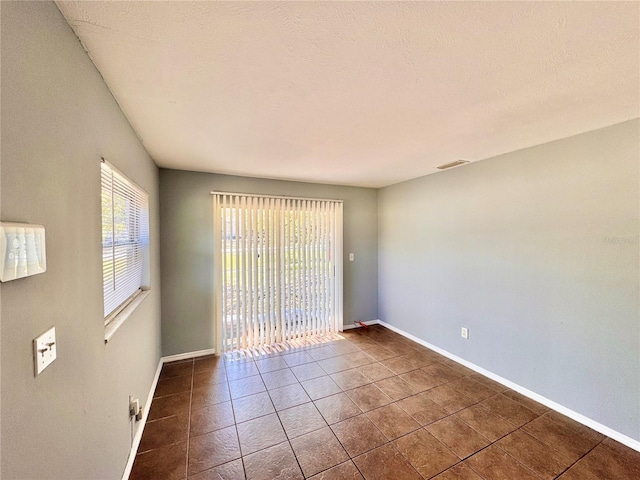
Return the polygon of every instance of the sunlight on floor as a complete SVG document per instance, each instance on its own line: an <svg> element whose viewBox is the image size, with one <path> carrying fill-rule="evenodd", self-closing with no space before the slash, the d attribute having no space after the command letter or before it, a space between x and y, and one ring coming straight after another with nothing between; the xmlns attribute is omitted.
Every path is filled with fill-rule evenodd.
<svg viewBox="0 0 640 480"><path fill-rule="evenodd" d="M256 359L273 355L292 353L303 350L307 348L346 340L344 332L335 332L326 334L309 335L270 345L263 345L255 348L237 349L225 353L224 356L227 362L241 361L247 359Z"/></svg>

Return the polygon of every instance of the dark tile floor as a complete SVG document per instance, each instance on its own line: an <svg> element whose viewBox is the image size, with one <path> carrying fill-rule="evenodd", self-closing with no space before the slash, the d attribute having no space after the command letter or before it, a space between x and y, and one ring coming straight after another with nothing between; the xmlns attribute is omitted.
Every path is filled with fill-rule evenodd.
<svg viewBox="0 0 640 480"><path fill-rule="evenodd" d="M379 326L345 332L330 341L293 347L282 346L255 354L237 353L221 357L210 356L170 363L163 367L130 479L193 480L234 479L383 479L494 480L559 479L563 480L640 479L640 454L434 352Z"/></svg>

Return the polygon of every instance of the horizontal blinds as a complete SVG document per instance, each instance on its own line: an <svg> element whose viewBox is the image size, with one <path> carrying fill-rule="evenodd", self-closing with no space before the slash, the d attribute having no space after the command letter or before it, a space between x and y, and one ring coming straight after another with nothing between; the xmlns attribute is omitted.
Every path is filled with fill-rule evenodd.
<svg viewBox="0 0 640 480"><path fill-rule="evenodd" d="M215 249L216 313L221 347L225 350L236 348L249 348L283 341L311 334L326 333L342 327L342 202L337 201L251 196L231 194L214 194Z"/></svg>
<svg viewBox="0 0 640 480"><path fill-rule="evenodd" d="M142 189L130 181L106 162L101 163L102 225L104 314L105 318L119 309L123 303L143 286L143 274L148 245L148 196Z"/></svg>

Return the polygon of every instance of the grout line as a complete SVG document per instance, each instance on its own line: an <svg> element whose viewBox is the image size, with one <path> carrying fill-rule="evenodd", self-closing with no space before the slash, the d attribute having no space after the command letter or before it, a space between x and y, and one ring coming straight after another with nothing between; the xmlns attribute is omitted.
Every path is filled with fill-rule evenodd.
<svg viewBox="0 0 640 480"><path fill-rule="evenodd" d="M306 478L303 470L298 458L292 445L291 440L288 435L285 429L281 419L278 411L276 408L272 398L269 391L264 383L264 379L262 377L262 373L258 370L262 381L265 386L265 390L273 407L281 427L285 435L286 440L292 452L302 475ZM298 385L304 389L298 380ZM245 476L246 478L246 471Z"/></svg>
<svg viewBox="0 0 640 480"><path fill-rule="evenodd" d="M191 435L190 429L191 425L191 420L192 404L194 383L195 369L195 361L196 360L192 359L191 378L191 385L189 397L188 421L187 426L187 438L186 447L185 470L185 478L188 477L190 441Z"/></svg>
<svg viewBox="0 0 640 480"><path fill-rule="evenodd" d="M605 438L596 443L596 444L585 453L577 459L564 470L558 474L555 478L559 478L566 472L579 462L581 460L591 453L593 450L603 443L606 438L610 438L605 436Z"/></svg>
<svg viewBox="0 0 640 480"><path fill-rule="evenodd" d="M499 445L496 444L504 438L520 430L527 434L547 447L550 448L556 452L560 452L556 448L539 439L533 435L529 434L524 428L524 427L545 415L546 413L539 415L535 418L526 422L515 429L503 435L480 449L465 457L458 462L450 466L447 470L456 466L457 465L462 463L486 449L494 445L514 460L525 468L533 472L537 475L538 473L530 467L511 455L510 453L505 450ZM421 427L422 429L426 429L426 427L447 418L451 417L464 410L473 406L478 405L487 400L503 393L504 392L496 392L494 395L450 414L435 421ZM580 460L586 456L601 443L605 440L603 439L572 463L555 477L556 479L568 470ZM457 419L488 440L482 433L478 431L470 425L469 425L462 419ZM433 436L450 451L451 449L439 439ZM515 400L510 399L519 405L527 408L526 406ZM414 430L398 438L399 438L410 434L418 430ZM497 414L494 414L508 421L509 420ZM581 435L578 432L573 432L577 435ZM481 473L475 472L479 475Z"/></svg>
<svg viewBox="0 0 640 480"><path fill-rule="evenodd" d="M235 407L233 402L232 393L230 387L230 381L227 372L227 364L225 359L222 355L219 360L223 363L223 367L225 371L225 383L227 387L229 394L229 402L231 406L234 419L234 428L236 432L236 438L238 442L238 447L240 455L240 459L242 463L243 473L246 479L247 475L244 460L244 456L242 452L239 436L238 430L237 426L238 424L236 420Z"/></svg>
<svg viewBox="0 0 640 480"><path fill-rule="evenodd" d="M479 400L473 403L468 405L461 409L451 413L437 420L426 425L422 425L418 428L387 442L392 444L398 439L411 434L422 429L426 430L428 433L427 426L445 419L452 417L461 411L476 405L478 405L489 398L495 397L496 395L504 393L502 392L495 392L495 390L493 395L482 400ZM490 442L489 444L477 451L465 457L449 467L445 471L463 462L467 459L473 456L492 445L508 435L509 435L525 426L527 424L536 419L534 419L529 421L512 431L506 434L492 442L487 438L479 432L472 427L462 420L461 421L470 428L475 431L484 438ZM395 404L405 398L408 398L412 396L421 394L444 385L447 385L456 381L462 378L469 377L468 375L464 376L464 375L455 379L451 379L444 382L440 384L430 388L405 397L400 398L395 400L387 405ZM419 367L415 369L405 372L398 374L393 375L399 378L400 376L413 371L421 370L430 365L423 367ZM451 451L450 447L443 443L441 440L434 436L434 438L448 450ZM472 398L464 392L454 388L458 394L465 396L469 398ZM521 465L529 470L534 471L531 469L514 458L515 461L521 464ZM365 453L369 452L379 447L375 447L374 449L371 449L365 452L361 453L361 455ZM525 408L527 407L516 401L512 400ZM407 413L407 415L415 421L412 416ZM443 364L439 361L433 364ZM452 452L455 456L459 458L456 454ZM415 469L409 461L408 463ZM538 415L537 419L542 415ZM376 382L371 382L372 385ZM432 400L437 404L439 403ZM504 452L510 456L507 452ZM393 378L392 376L388 378ZM439 474L443 472L439 472ZM383 408L384 407L378 407Z"/></svg>
<svg viewBox="0 0 640 480"><path fill-rule="evenodd" d="M528 470L536 473L533 469L524 464L519 460L511 455L505 450L500 446L496 444L506 437L520 430L530 435L542 444L556 452L560 452L554 446L547 443L539 439L535 436L528 433L524 428L529 424L546 415L548 412L541 414L537 414L536 412L532 412L536 414L536 417L528 421L493 441L487 438L480 432L463 420L464 419L455 418L471 429L476 432L484 438L490 442L487 445L480 449L461 459L457 462L451 465L446 469L438 473L440 474L445 471L447 471L462 463L486 449L494 445L502 451L516 462L521 465ZM431 425L447 418L453 417L460 412L473 406L480 405L485 401L498 395L502 395L505 391L510 390L505 387L505 390L499 392L492 389L493 393L491 396L474 402L468 405L463 408L451 413L449 413L445 416L433 422L431 422L425 425L421 425L419 421L416 423L420 424L420 427L392 440L389 440L382 444L360 453L354 457L351 457L347 452L348 458L346 460L321 471L316 473L316 474L324 472L330 469L349 461L355 466L356 470L362 474L362 472L353 460L357 457L368 453L378 448L383 447L388 444L391 444L396 451L398 451L394 444L395 441L399 439L423 429L428 432L427 427ZM293 453L301 472L302 472L302 468L293 448L290 438L285 429L280 416L280 412L275 408L275 405L264 380L263 375L264 374L272 372L262 372L258 369L258 374L265 388L265 392L268 396L275 413L276 413L278 420L287 440L286 440L290 448ZM413 396L422 394L439 387L450 384L459 380L463 378L468 378L472 380L475 380L473 375L463 375L453 379L449 379L440 384L425 390L420 391L404 397L398 399L392 400L392 402L384 406L395 404L404 399ZM189 447L190 437L190 427L192 407L193 392L194 384L194 380L195 364L194 359L191 359L193 363L189 406L189 417L187 441L187 454L186 463L187 475L188 473ZM582 459L588 455L604 441L604 439L608 438L606 435L604 438L595 444L595 445L573 462L554 478L557 478L563 474L571 468L576 464ZM234 417L234 425L236 428L236 438L237 438L239 447L240 447L240 443L238 431L237 426L238 425L233 400L231 397L230 382L228 377L226 377L225 382L227 386L229 393L230 400ZM442 363L445 357L438 353L439 356L444 358L437 361L431 364L419 367L413 369L408 372L404 372L400 374L396 374L394 373L393 377L387 377L390 378L397 378L404 381L404 379L401 379L400 376L413 371L421 370L429 366L438 364L448 366L446 363ZM365 349L361 348L356 342L351 343L357 348L356 352L363 352L375 348L379 348L374 346L369 346ZM322 416L331 432L338 441L341 447L346 451L344 446L337 437L331 426L324 418L324 416ZM469 395L464 391L458 389L454 387L450 387L455 390L456 394L471 398L476 398ZM246 477L246 468L244 460L245 455L242 454L242 450L240 448L240 458L242 462L245 475ZM319 364L315 358L311 357L314 361L298 365L294 365L294 367L300 366L302 365ZM529 408L527 406L521 403L516 400L506 397L520 406L524 408ZM304 389L302 382L296 376L296 383L290 385L298 385ZM328 358L336 358L351 354L355 352L349 352L334 356ZM442 444L447 450L451 449L439 439L434 436L438 442ZM369 364L380 363L386 359L380 360L373 358L374 361ZM227 364L224 357L220 359L224 362L225 374L226 373ZM396 354L395 352L391 352L394 353L393 357L388 358L396 358L405 354ZM257 451L251 453L256 453L272 447L276 445L273 445ZM413 469L416 470L410 462L404 456L402 456ZM379 346L384 347L384 343L379 343L377 340L371 339L376 342ZM580 433L572 430L573 433L578 436L582 436ZM367 385L374 385L375 387L375 382L369 381ZM412 343L413 344L419 345L417 342L411 341L411 344L407 343L410 347ZM354 389L342 390L341 394ZM311 403L315 406L315 400L310 398ZM357 370L362 367L362 365L352 368ZM311 432L306 432L304 435L320 430L316 429ZM274 358L277 356L265 356L265 358ZM292 366L291 368L287 363L287 369L291 370ZM325 371L326 375L330 378L332 377ZM367 412L362 412L358 415L364 414L365 416ZM390 338L386 334L383 338ZM377 426L374 423L374 427L379 430ZM255 365L255 359L248 360L253 361ZM408 416L413 419L411 415L407 413ZM266 415L260 415L257 419ZM250 378L248 377L243 377L242 379ZM294 405L291 409L299 405ZM473 468L468 465L467 466L473 470ZM484 385L480 381L479 384ZM495 412L491 412L496 416ZM510 421L505 418L508 423ZM241 380L240 378L235 380ZM314 378L309 380L315 380ZM439 404L433 400L436 404ZM502 419L503 417L499 415ZM350 370L350 368L346 370ZM282 369L278 369L277 371ZM329 347L331 346L327 345Z"/></svg>
<svg viewBox="0 0 640 480"><path fill-rule="evenodd" d="M507 386L513 390L589 428L640 453L640 441L634 439L603 424L552 400L513 382L450 352L383 321L378 321L380 325L426 348L442 355L456 363L471 369L483 376L488 378L500 384Z"/></svg>
<svg viewBox="0 0 640 480"><path fill-rule="evenodd" d="M469 458L479 453L485 449L495 444L507 436L515 432L524 428L525 426L543 416L547 413L546 412L543 414L537 414L536 418L528 421L511 431L493 441L491 441L471 426L467 424L464 420L460 419L463 423L483 437L490 441L490 443L484 447L477 451L467 456L456 463L447 468L445 471L448 470L465 461ZM422 429L426 429L427 426L440 421L446 418L452 417L461 411L471 407L475 405L478 405L488 399L504 393L504 391L496 392L491 396L473 403L459 410L426 425L421 426L419 430ZM568 470L579 461L587 455L600 444L603 440L600 441L588 451L572 463L555 478L557 478L561 475ZM460 378L466 378L464 377L472 378L468 375L457 378L458 379L450 380L431 388L415 394L416 395L426 392L434 388L444 385L452 383L457 380ZM535 473L536 472L512 456L498 445L495 447L499 448L512 458L518 463L529 470ZM532 437L539 441L544 445L549 448L557 452L559 451L554 447L541 440L534 436ZM524 405L516 400L510 399L515 402L519 405L525 408L529 408L525 405ZM456 389L456 393L457 392L463 395L467 396L465 392ZM406 434L400 437L401 438L414 432L418 430L411 431ZM450 450L448 446L444 444L436 437L435 438L441 443L449 450ZM402 399L400 399L395 401L391 403L396 403ZM418 368L414 370L422 369L423 367ZM443 362L435 362L441 364ZM526 430L522 430L526 433ZM397 373L395 376L398 377ZM573 432L577 434L577 432Z"/></svg>

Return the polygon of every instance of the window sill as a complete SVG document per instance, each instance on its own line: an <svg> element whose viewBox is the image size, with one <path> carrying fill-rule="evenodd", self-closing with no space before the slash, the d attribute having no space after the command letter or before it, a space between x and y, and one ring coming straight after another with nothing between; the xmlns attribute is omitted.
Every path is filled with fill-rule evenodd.
<svg viewBox="0 0 640 480"><path fill-rule="evenodd" d="M104 340L105 344L108 343L118 329L129 317L133 312L149 294L151 290L143 290L138 295L133 298L129 304L108 323L105 327Z"/></svg>

